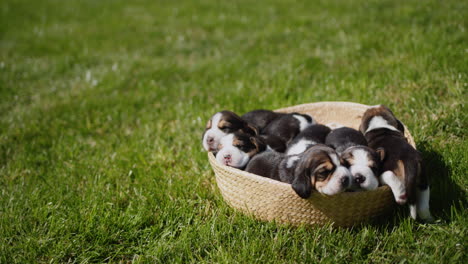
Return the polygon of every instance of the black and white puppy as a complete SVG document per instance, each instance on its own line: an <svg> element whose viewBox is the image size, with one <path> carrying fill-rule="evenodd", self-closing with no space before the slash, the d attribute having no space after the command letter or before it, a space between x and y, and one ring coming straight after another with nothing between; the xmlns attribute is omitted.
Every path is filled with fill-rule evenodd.
<svg viewBox="0 0 468 264"><path fill-rule="evenodd" d="M262 140L261 138L240 132L229 134L221 138L220 142L218 145L218 151L216 154L216 160L221 164L241 169L245 168L250 159L255 155L266 150L267 146Z"/></svg>
<svg viewBox="0 0 468 264"><path fill-rule="evenodd" d="M283 141L287 145L292 141L295 136L311 125L316 123L311 116L305 114L293 113L288 114L284 114L270 122L262 131L262 134L271 135L277 137Z"/></svg>
<svg viewBox="0 0 468 264"><path fill-rule="evenodd" d="M383 149L382 173L380 177L381 184L386 184L391 188L397 203L401 204L408 203L410 207L410 214L414 220L418 216L425 221L432 221L433 219L429 209L429 202L430 192L427 175L423 171L422 156L414 147L410 145L404 135L404 127L400 121L398 121L390 109L382 105L377 105L368 109L364 114L360 126L360 130L365 136L370 147L374 149Z"/></svg>
<svg viewBox="0 0 468 264"><path fill-rule="evenodd" d="M314 145L319 144L324 144L327 136L331 131L329 127L319 124L313 124L305 129L296 136L289 144L287 148L285 153L288 155L296 155L301 153L305 151Z"/></svg>
<svg viewBox="0 0 468 264"><path fill-rule="evenodd" d="M267 146L267 148L268 148L281 153L285 152L286 148L286 145L284 141L280 138L278 136L272 135L261 134L261 135L257 136L263 140Z"/></svg>
<svg viewBox="0 0 468 264"><path fill-rule="evenodd" d="M380 166L380 157L378 152L368 147L367 141L362 133L352 128L346 127L341 127L331 131L326 138L325 143L329 146L333 147L340 155L342 163L349 169L353 177L353 182L351 186L352 191L361 189L368 190L373 190L379 187L379 183L378 178Z"/></svg>
<svg viewBox="0 0 468 264"><path fill-rule="evenodd" d="M349 186L351 182L351 175L348 169L341 165L339 159L338 154L331 148L325 145L315 145L299 155L287 155L271 151L269 152L264 152L253 157L246 167L246 171L262 176L288 183L290 183L294 191L302 198L308 198L311 194L313 188L321 193L328 195L333 195L345 191Z"/></svg>
<svg viewBox="0 0 468 264"><path fill-rule="evenodd" d="M274 112L270 110L258 109L260 110L254 110L247 113L246 113L240 117L250 124L254 125L258 130L261 133L264 128L274 120L286 114Z"/></svg>
<svg viewBox="0 0 468 264"><path fill-rule="evenodd" d="M221 138L229 134L237 132L242 132L254 136L258 134L257 129L241 118L236 114L230 111L225 110L214 114L207 123L206 128L203 134L202 138L202 142L203 146L206 151L217 151L219 142Z"/></svg>

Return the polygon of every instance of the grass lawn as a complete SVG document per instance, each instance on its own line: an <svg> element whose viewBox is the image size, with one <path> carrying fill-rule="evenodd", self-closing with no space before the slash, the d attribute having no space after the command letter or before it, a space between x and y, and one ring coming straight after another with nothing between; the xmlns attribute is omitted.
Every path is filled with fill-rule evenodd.
<svg viewBox="0 0 468 264"><path fill-rule="evenodd" d="M0 4L0 263L126 262L147 263L201 262L274 263L324 262L337 263L467 263L468 189L467 101L468 81L468 1L371 0L269 1L130 1L116 0L44 1L2 0ZM294 227L256 221L233 210L222 199L200 140L206 120L216 111L229 109L241 114L257 108L272 109L316 101L350 101L373 105L381 103L388 105L410 129L426 161L432 182L431 206L438 223L427 225L410 220L406 209L399 210L383 223L345 229L326 227Z"/></svg>

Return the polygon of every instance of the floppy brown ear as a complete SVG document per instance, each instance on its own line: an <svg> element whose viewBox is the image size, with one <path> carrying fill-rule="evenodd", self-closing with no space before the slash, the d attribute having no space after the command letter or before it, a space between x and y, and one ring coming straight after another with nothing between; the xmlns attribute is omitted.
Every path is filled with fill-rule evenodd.
<svg viewBox="0 0 468 264"><path fill-rule="evenodd" d="M350 164L348 163L347 159L350 158L351 154L348 152L344 152L343 154L342 152L342 156L341 154L339 158L340 160L340 164L346 167L349 167Z"/></svg>
<svg viewBox="0 0 468 264"><path fill-rule="evenodd" d="M245 123L243 128L240 130L247 134L249 134L255 136L259 134L258 130L257 129L257 128L250 124L246 123Z"/></svg>
<svg viewBox="0 0 468 264"><path fill-rule="evenodd" d="M212 119L209 119L207 123L205 128L208 129L210 129L212 126Z"/></svg>
<svg viewBox="0 0 468 264"><path fill-rule="evenodd" d="M359 129L358 130L363 134L365 134L364 128L362 122L362 120L360 126L359 124Z"/></svg>
<svg viewBox="0 0 468 264"><path fill-rule="evenodd" d="M385 152L384 148L380 148L382 147L378 148L377 147L376 151L380 158L380 161L383 161L385 158Z"/></svg>
<svg viewBox="0 0 468 264"><path fill-rule="evenodd" d="M250 137L250 141L255 145L258 152L261 152L265 150L266 148L266 144L260 139L256 137Z"/></svg>
<svg viewBox="0 0 468 264"><path fill-rule="evenodd" d="M291 184L294 191L302 198L306 199L310 197L312 190L312 185L311 180L309 175L307 175L307 169L303 167L305 166L299 165L294 172L294 176L292 184Z"/></svg>

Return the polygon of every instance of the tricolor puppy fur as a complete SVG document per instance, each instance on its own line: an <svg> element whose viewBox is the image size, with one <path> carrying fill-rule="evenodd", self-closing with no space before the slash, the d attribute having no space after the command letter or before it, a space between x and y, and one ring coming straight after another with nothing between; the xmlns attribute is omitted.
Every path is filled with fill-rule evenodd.
<svg viewBox="0 0 468 264"><path fill-rule="evenodd" d="M387 185L391 188L397 202L400 204L408 203L410 207L410 214L414 220L418 216L425 221L433 221L429 208L429 201L430 191L427 177L423 171L423 167L421 154L412 146L408 142L404 135L404 127L400 121L396 119L391 110L385 106L381 105L377 105L368 109L364 114L361 123L360 130L365 136L370 147L374 149L383 149L382 154L383 159L382 164L382 173L380 176L380 182Z"/></svg>
<svg viewBox="0 0 468 264"><path fill-rule="evenodd" d="M267 148L281 153L285 152L286 148L286 145L284 141L280 138L278 137L279 136L262 134L258 136L260 137L267 146Z"/></svg>
<svg viewBox="0 0 468 264"><path fill-rule="evenodd" d="M270 110L258 109L260 110L254 110L247 113L246 113L240 117L250 124L256 127L260 133L261 133L264 128L274 120L287 114L274 112Z"/></svg>
<svg viewBox="0 0 468 264"><path fill-rule="evenodd" d="M229 134L223 137L218 145L218 151L216 154L216 160L221 164L241 169L245 168L250 159L255 155L266 150L266 145L260 138L247 134L240 132Z"/></svg>
<svg viewBox="0 0 468 264"><path fill-rule="evenodd" d="M286 150L286 155L296 155L301 153L305 151L314 145L319 144L324 144L327 136L331 131L329 127L319 124L315 124L308 127L298 134L289 144Z"/></svg>
<svg viewBox="0 0 468 264"><path fill-rule="evenodd" d="M203 146L206 151L217 151L219 142L221 138L229 134L236 132L242 132L253 136L258 134L257 129L242 119L236 114L230 111L225 110L225 111L218 112L213 115L208 122L205 130L202 137L202 142Z"/></svg>
<svg viewBox="0 0 468 264"><path fill-rule="evenodd" d="M321 193L328 195L333 195L344 191L349 187L351 180L351 175L348 169L341 165L339 159L338 154L331 148L325 145L315 145L299 155L287 155L272 151L264 152L253 157L246 167L246 171L262 176L288 183L290 183L294 191L302 198L309 198L313 189Z"/></svg>
<svg viewBox="0 0 468 264"><path fill-rule="evenodd" d="M304 114L294 113L289 114L284 114L280 116L272 121L262 130L261 134L272 135L277 137L283 141L287 145L292 141L295 136L311 125L316 123L311 116Z"/></svg>
<svg viewBox="0 0 468 264"><path fill-rule="evenodd" d="M286 148L285 142L279 137L275 135L269 134L263 134L262 132L265 128L267 126L274 120L282 116L287 115L283 113L277 113L270 110L258 109L260 110L254 110L247 113L240 117L251 125L254 126L261 135L260 136L270 149L272 149L278 152L284 152Z"/></svg>
<svg viewBox="0 0 468 264"><path fill-rule="evenodd" d="M358 190L362 189L367 190L375 190L379 185L378 177L380 170L380 157L378 153L382 151L382 149L374 150L368 147L368 144L366 139L362 133L352 128L346 127L341 127L331 131L326 138L325 143L329 146L333 147L339 154L343 165L349 168L353 178L353 182L350 189L353 190Z"/></svg>

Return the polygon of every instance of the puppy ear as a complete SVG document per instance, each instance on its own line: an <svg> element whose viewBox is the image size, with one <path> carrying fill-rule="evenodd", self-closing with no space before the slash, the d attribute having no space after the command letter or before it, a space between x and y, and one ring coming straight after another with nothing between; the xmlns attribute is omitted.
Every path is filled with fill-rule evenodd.
<svg viewBox="0 0 468 264"><path fill-rule="evenodd" d="M209 119L209 120L206 125L206 129L210 129L212 126L212 119Z"/></svg>
<svg viewBox="0 0 468 264"><path fill-rule="evenodd" d="M255 145L258 152L261 152L265 150L266 149L266 145L260 138L254 137L250 137L250 141Z"/></svg>
<svg viewBox="0 0 468 264"><path fill-rule="evenodd" d="M339 156L341 165L346 166L344 167L349 167L350 164L348 163L348 159L351 158L352 155L350 151L343 151L345 152L341 153L340 158Z"/></svg>
<svg viewBox="0 0 468 264"><path fill-rule="evenodd" d="M404 125L400 122L402 121L400 121L397 119L396 118L397 124L397 129L401 131L403 133L405 132Z"/></svg>
<svg viewBox="0 0 468 264"><path fill-rule="evenodd" d="M316 123L312 116L311 116L307 114L301 114L301 116L303 116L308 122L313 124Z"/></svg>
<svg viewBox="0 0 468 264"><path fill-rule="evenodd" d="M256 136L257 135L259 134L258 129L254 126L250 124L246 123L245 123L244 127L241 130L245 133Z"/></svg>
<svg viewBox="0 0 468 264"><path fill-rule="evenodd" d="M362 122L359 126L358 130L363 134L366 132L362 129L364 129Z"/></svg>
<svg viewBox="0 0 468 264"><path fill-rule="evenodd" d="M384 148L380 147L381 148L377 148L376 151L379 156L381 162L382 161L385 159L385 152Z"/></svg>
<svg viewBox="0 0 468 264"><path fill-rule="evenodd" d="M347 161L348 160L342 157L340 157L340 163L341 165L346 167L349 168L350 166L349 162Z"/></svg>
<svg viewBox="0 0 468 264"><path fill-rule="evenodd" d="M295 170L294 177L292 184L291 184L294 191L302 198L306 199L310 197L312 190L312 185L310 177L308 176L306 172L307 170L301 166L299 166L303 168L298 168Z"/></svg>

